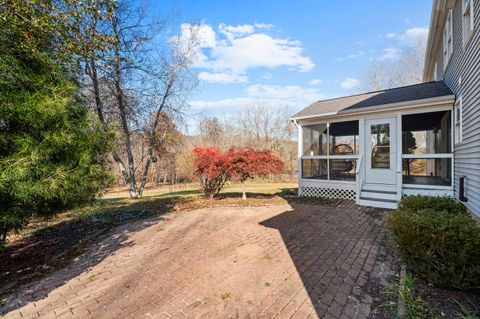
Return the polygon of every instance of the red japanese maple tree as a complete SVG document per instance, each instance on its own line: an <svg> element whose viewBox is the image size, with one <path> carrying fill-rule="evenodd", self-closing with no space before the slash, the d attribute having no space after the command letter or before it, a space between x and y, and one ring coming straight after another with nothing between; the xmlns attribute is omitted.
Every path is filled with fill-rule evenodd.
<svg viewBox="0 0 480 319"><path fill-rule="evenodd" d="M197 147L193 149L195 156L194 167L195 165L194 177L200 181L201 188L205 195L211 198L218 194L221 189L230 178L230 161L225 154L222 154L217 148L199 148Z"/></svg>
<svg viewBox="0 0 480 319"><path fill-rule="evenodd" d="M242 198L246 200L245 181L256 176L266 176L281 173L284 165L282 161L268 150L256 150L249 148L232 148L223 154L217 148L195 148L193 151L196 157L194 164L195 168L194 177L199 180L202 190L206 196L211 198L218 194L227 181L231 180L235 180L240 182L242 186Z"/></svg>
<svg viewBox="0 0 480 319"><path fill-rule="evenodd" d="M267 176L273 174L278 174L283 171L284 165L280 158L272 154L270 150L256 150L249 148L231 148L226 154L230 162L229 166L231 178L240 182L242 186L242 199L246 199L245 185L245 181L256 176Z"/></svg>

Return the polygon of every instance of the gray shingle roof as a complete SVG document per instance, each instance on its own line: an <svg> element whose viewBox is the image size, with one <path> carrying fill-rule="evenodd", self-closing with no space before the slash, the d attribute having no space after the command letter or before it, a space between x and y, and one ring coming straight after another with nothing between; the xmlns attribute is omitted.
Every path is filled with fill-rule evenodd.
<svg viewBox="0 0 480 319"><path fill-rule="evenodd" d="M320 116L328 114L335 114L344 111L389 104L418 100L444 96L450 96L454 94L442 80L435 82L430 82L384 90L337 98L319 101L314 103L292 116L293 119L314 116Z"/></svg>

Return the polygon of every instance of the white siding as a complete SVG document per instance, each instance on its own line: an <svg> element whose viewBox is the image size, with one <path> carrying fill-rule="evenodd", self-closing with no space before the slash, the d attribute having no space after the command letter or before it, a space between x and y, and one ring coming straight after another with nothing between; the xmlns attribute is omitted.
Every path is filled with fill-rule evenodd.
<svg viewBox="0 0 480 319"><path fill-rule="evenodd" d="M439 75L444 74L444 79L446 83L458 97L462 95L463 117L463 139L462 143L455 146L455 190L458 191L458 180L459 176L465 176L468 178L467 193L468 202L466 204L473 212L480 216L480 1L473 1L474 5L474 33L471 38L468 45L464 48L462 41L462 1L457 1L453 13L453 35L454 47L453 54L448 65L444 71L442 53L442 45L436 53L437 71Z"/></svg>

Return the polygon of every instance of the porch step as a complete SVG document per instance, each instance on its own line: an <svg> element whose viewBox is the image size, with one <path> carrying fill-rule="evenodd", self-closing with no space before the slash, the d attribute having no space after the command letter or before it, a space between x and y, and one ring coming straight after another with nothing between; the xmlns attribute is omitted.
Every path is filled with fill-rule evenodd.
<svg viewBox="0 0 480 319"><path fill-rule="evenodd" d="M398 205L397 200L397 192L392 190L389 188L381 188L375 185L364 185L360 193L360 197L357 203L360 205L365 206L393 209L397 208Z"/></svg>
<svg viewBox="0 0 480 319"><path fill-rule="evenodd" d="M398 207L398 203L396 201L392 201L388 200L389 201L375 199L367 198L363 198L361 197L357 202L358 205L365 206L382 208L389 209L395 209Z"/></svg>
<svg viewBox="0 0 480 319"><path fill-rule="evenodd" d="M361 198L365 198L383 200L389 200L395 202L397 201L397 194L396 192L384 191L375 191L362 189L360 196Z"/></svg>
<svg viewBox="0 0 480 319"><path fill-rule="evenodd" d="M362 190L368 191L381 192L391 192L396 193L396 185L382 184L375 184L365 183L362 188Z"/></svg>

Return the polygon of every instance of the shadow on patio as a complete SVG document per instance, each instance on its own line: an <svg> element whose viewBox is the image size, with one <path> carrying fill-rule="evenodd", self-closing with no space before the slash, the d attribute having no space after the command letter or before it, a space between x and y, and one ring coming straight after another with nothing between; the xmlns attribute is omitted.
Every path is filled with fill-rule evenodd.
<svg viewBox="0 0 480 319"><path fill-rule="evenodd" d="M293 210L282 213L262 222L261 225L277 229L281 236L318 316L322 318L394 318L393 309L379 306L386 300L384 289L395 281L398 268L384 229L384 219L387 212L376 209L356 206L353 202L345 201L337 202L334 206L305 204L293 198L289 203Z"/></svg>

